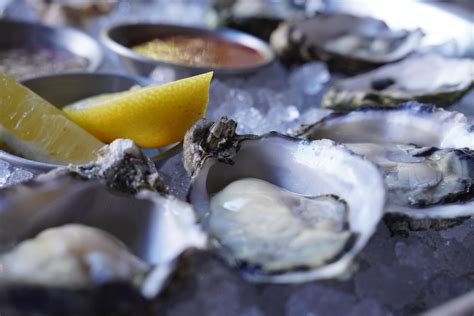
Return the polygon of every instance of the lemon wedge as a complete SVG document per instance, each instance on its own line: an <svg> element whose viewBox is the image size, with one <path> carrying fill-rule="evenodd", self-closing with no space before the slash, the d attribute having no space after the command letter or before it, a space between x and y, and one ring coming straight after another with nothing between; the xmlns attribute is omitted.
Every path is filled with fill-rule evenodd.
<svg viewBox="0 0 474 316"><path fill-rule="evenodd" d="M16 153L26 158L43 162L64 164L69 163L84 163L96 159L96 151L101 148L104 144L67 118L63 111L58 109L7 75L0 71L0 142Z"/></svg>
<svg viewBox="0 0 474 316"><path fill-rule="evenodd" d="M165 146L182 140L186 131L198 120L204 116L208 102L210 82L212 78L212 72L188 78L157 86L151 86L113 94L103 95L83 100L67 106L63 109L71 119L102 141L110 142L118 138L129 138L142 147L148 148Z"/></svg>

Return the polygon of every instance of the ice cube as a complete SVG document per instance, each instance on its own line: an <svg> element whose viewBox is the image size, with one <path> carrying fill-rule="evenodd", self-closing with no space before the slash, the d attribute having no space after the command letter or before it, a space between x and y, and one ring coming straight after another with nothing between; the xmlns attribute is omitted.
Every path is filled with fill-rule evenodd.
<svg viewBox="0 0 474 316"><path fill-rule="evenodd" d="M365 299L355 305L352 309L347 316L362 316L360 315L369 316L391 316L394 314L390 312L389 312L376 301L372 299Z"/></svg>
<svg viewBox="0 0 474 316"><path fill-rule="evenodd" d="M34 174L24 169L19 168L11 166L11 164L5 161L0 160L0 188L23 182L30 179L34 177Z"/></svg>
<svg viewBox="0 0 474 316"><path fill-rule="evenodd" d="M177 76L176 72L172 67L164 66L158 66L150 73L149 77L157 84L163 84L171 82L177 80Z"/></svg>
<svg viewBox="0 0 474 316"><path fill-rule="evenodd" d="M421 277L425 280L427 280L435 274L442 270L442 267L436 258L433 257L434 252L433 248L418 240L414 237L409 240L397 242L395 246L395 251L398 260L401 265L404 265L419 268Z"/></svg>
<svg viewBox="0 0 474 316"><path fill-rule="evenodd" d="M35 176L30 172L24 169L18 168L15 167L9 177L8 177L6 185L12 185L26 181L31 179Z"/></svg>
<svg viewBox="0 0 474 316"><path fill-rule="evenodd" d="M319 93L323 88L325 84L329 82L330 78L330 74L327 67L324 63L320 62L310 62L296 68L292 71L289 77L289 82L292 88L299 90L308 95L315 95Z"/></svg>
<svg viewBox="0 0 474 316"><path fill-rule="evenodd" d="M0 187L5 186L9 177L11 173L10 168L10 164L7 162L0 160Z"/></svg>
<svg viewBox="0 0 474 316"><path fill-rule="evenodd" d="M442 237L446 239L454 239L458 241L459 242L463 242L470 233L474 232L474 218L472 218L465 221L465 222L460 225L454 226L454 227L443 230L440 231L441 238Z"/></svg>
<svg viewBox="0 0 474 316"><path fill-rule="evenodd" d="M237 132L240 134L261 134L266 132L267 130L265 123L265 118L259 110L253 107L252 107L244 111L242 110L238 110L232 115L230 117L239 123L237 127Z"/></svg>
<svg viewBox="0 0 474 316"><path fill-rule="evenodd" d="M342 290L337 290L332 288L314 284L310 284L300 289L295 289L286 304L286 315L307 315L311 313L315 315L326 315L330 316L334 315L348 315L357 301L355 296Z"/></svg>
<svg viewBox="0 0 474 316"><path fill-rule="evenodd" d="M404 266L400 266L396 264L389 265L385 265L378 263L361 272L356 275L354 280L356 292L360 298L372 298L385 305L397 310L415 302L421 290L423 283L416 268Z"/></svg>
<svg viewBox="0 0 474 316"><path fill-rule="evenodd" d="M159 172L168 187L169 193L185 201L188 192L190 183L190 179L185 170L183 166L182 159L182 154L180 154L170 158L160 167Z"/></svg>

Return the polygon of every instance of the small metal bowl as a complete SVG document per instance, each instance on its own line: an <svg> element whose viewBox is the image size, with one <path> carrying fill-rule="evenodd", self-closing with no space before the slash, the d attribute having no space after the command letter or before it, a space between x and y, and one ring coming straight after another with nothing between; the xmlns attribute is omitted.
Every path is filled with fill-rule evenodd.
<svg viewBox="0 0 474 316"><path fill-rule="evenodd" d="M130 73L146 76L148 76L154 71L160 71L161 68L165 71L173 71L176 79L183 78L209 71L214 71L215 76L235 75L252 73L270 64L274 59L274 53L267 43L251 35L238 31L224 28L213 30L199 28L160 24L125 24L102 30L101 36L102 40L106 46L118 55L122 63ZM181 64L158 60L146 57L136 53L128 47L164 36L169 36L173 35L203 35L216 37L228 41L246 46L255 50L260 53L264 60L262 62L249 67L201 67Z"/></svg>
<svg viewBox="0 0 474 316"><path fill-rule="evenodd" d="M24 85L51 103L60 108L79 100L96 95L123 91L127 90L136 85L147 85L151 82L147 79L125 75L105 73L73 73L71 74L64 74L43 76L22 81L23 86ZM35 175L46 172L58 167L59 165L52 164L35 161L19 157L10 153L0 150L0 159L9 163L15 167L21 168L31 172Z"/></svg>
<svg viewBox="0 0 474 316"><path fill-rule="evenodd" d="M65 27L52 27L40 24L34 23L6 20L0 20L0 50L16 48L48 48L65 50L77 56L82 57L88 60L88 65L85 71L93 72L99 68L103 60L103 53L100 44L90 36L76 29Z"/></svg>

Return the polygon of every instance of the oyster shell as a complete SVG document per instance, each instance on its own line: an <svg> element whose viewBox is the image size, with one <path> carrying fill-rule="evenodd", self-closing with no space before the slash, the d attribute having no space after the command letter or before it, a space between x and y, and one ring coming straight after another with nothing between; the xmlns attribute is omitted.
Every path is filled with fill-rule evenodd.
<svg viewBox="0 0 474 316"><path fill-rule="evenodd" d="M453 218L474 215L474 151L466 149L439 149L432 147L421 148L413 145L400 145L392 144L388 145L370 144L356 144L346 144L349 149L369 159L383 168L385 176L385 182L388 192L388 203L386 207L386 212L406 214L416 218L437 217Z"/></svg>
<svg viewBox="0 0 474 316"><path fill-rule="evenodd" d="M134 194L144 189L159 192L166 193L168 189L159 175L153 162L129 139L119 139L114 141L109 145L105 146L99 151L97 160L84 165L71 165L56 169L54 175L62 173L73 174L83 179L95 179L100 181L108 187L113 190L128 194Z"/></svg>
<svg viewBox="0 0 474 316"><path fill-rule="evenodd" d="M421 56L413 57L400 62L384 66L373 71L349 78L336 81L325 94L322 101L322 107L340 110L350 110L365 106L395 106L401 103L413 100L434 104L445 107L451 105L471 89L474 85L474 61L470 59L461 59L447 58L432 54Z"/></svg>
<svg viewBox="0 0 474 316"><path fill-rule="evenodd" d="M344 114L332 114L313 125L302 128L296 135L308 139L328 138L335 141L345 143L348 148L381 166L385 177L384 181L388 191L388 200L386 212L406 215L414 219L433 218L443 218L447 219L474 215L474 129L464 115L417 103L408 103L395 108L367 108Z"/></svg>
<svg viewBox="0 0 474 316"><path fill-rule="evenodd" d="M423 36L423 32L418 29L411 31L402 30L398 31L390 30L384 22L373 18L355 16L347 14L339 13L335 14L319 14L311 18L283 23L271 35L270 42L277 53L285 60L292 62L305 62L313 60L322 60L328 63L333 69L344 72L355 73L366 71L384 64L390 63L404 58L417 49Z"/></svg>
<svg viewBox="0 0 474 316"><path fill-rule="evenodd" d="M34 9L43 22L43 23L55 25L72 25L78 27L84 27L87 25L88 19L101 16L110 13L118 6L118 0L94 1L90 0L74 1L63 1L60 3L52 3L46 0L27 0L26 2Z"/></svg>
<svg viewBox="0 0 474 316"><path fill-rule="evenodd" d="M194 206L205 228L209 232L214 249L232 266L238 268L246 279L258 282L291 283L339 277L348 272L355 257L366 244L380 220L385 199L385 191L379 170L368 161L329 140L309 142L272 132L262 136L235 134L236 122L224 118L213 123L205 120L198 122L186 135L184 145L184 166L193 179L188 199ZM228 211L231 204L238 208L234 213ZM249 206L242 208L243 198ZM282 248L293 255L286 256ZM264 208L261 203L269 203ZM277 224L275 218L282 219Z"/></svg>
<svg viewBox="0 0 474 316"><path fill-rule="evenodd" d="M18 265L15 278L0 284L0 306L9 306L23 315L28 315L28 311L41 312L47 315L122 315L139 314L165 287L184 253L191 249L206 248L207 238L197 224L193 208L188 203L150 190L157 190L157 175L148 174L152 169L141 169L139 160L129 176L123 173L132 156L117 154L122 151L114 151L117 159L104 159L111 164L90 164L89 168L78 166L56 170L25 183L0 190L0 255L11 251L16 254L14 258ZM32 238L43 231L51 228L60 231L57 227L74 223L91 227L80 231L83 246L96 254L104 253L103 238L88 239L90 230L99 229L103 231L94 235L110 234L122 242L144 265L139 264L132 266L125 278L116 278L112 272L117 267L121 268L128 267L130 256L102 256L108 258L97 271L92 269L94 276L88 278L78 274L82 269L69 269L66 263L81 263L85 252L67 251L63 260L42 261L40 256L30 260L30 252L21 251L23 241ZM43 272L55 270L54 279L45 272L39 283L36 269L22 269L21 261L28 259L24 266L43 266ZM71 245L66 238L59 239L55 233L55 242L62 247L77 249L74 241ZM61 281L69 278L82 281L67 286ZM39 296L44 297L41 301L30 299ZM144 183L151 186L146 189L141 189ZM36 247L44 247L45 243L37 243ZM17 304L25 301L31 302L27 305ZM109 188L117 188L121 191L114 192ZM0 273L9 273L10 270L2 270ZM124 194L138 191L136 195ZM135 181L123 181L131 178ZM116 186L115 179L120 185Z"/></svg>
<svg viewBox="0 0 474 316"><path fill-rule="evenodd" d="M292 134L297 137L311 139L331 139L340 143L373 143L382 144L386 143L413 144L422 147L457 148L468 148L474 151L474 127L464 114L445 110L431 105L414 102L409 102L393 107L368 107L345 113L333 113L313 124L304 125Z"/></svg>
<svg viewBox="0 0 474 316"><path fill-rule="evenodd" d="M119 239L139 257L150 264L170 263L189 246L204 247L205 237L200 228L195 224L196 220L193 209L189 204L172 197L145 190L141 191L134 197L119 195L112 192L95 179L86 181L78 179L73 174L62 174L47 178L41 177L27 183L10 187L0 191L0 251L5 252L22 241L32 237L46 229L72 223L77 223L101 229Z"/></svg>
<svg viewBox="0 0 474 316"><path fill-rule="evenodd" d="M239 0L234 2L221 12L225 26L243 31L244 32L249 33L268 41L272 32L277 28L279 24L286 20L301 18L304 14L302 10L296 10L290 6L287 2L271 3L265 0Z"/></svg>

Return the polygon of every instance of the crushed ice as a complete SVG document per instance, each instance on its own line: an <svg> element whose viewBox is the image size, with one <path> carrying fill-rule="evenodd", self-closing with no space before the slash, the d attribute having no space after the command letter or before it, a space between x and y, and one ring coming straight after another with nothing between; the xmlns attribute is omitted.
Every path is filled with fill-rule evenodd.
<svg viewBox="0 0 474 316"><path fill-rule="evenodd" d="M28 171L27 170L12 166L11 164L5 161L0 160L0 188L5 187L22 182L26 181L34 177L34 174Z"/></svg>
<svg viewBox="0 0 474 316"><path fill-rule="evenodd" d="M223 116L230 117L238 122L238 133L262 134L270 131L276 131L284 133L303 124L315 122L328 114L330 110L320 109L318 105L325 87L330 80L330 74L325 64L320 62L311 62L288 71L276 63L270 67L261 71L255 75L244 79L226 79L214 80L211 86L210 99L207 116L211 119L217 119Z"/></svg>

